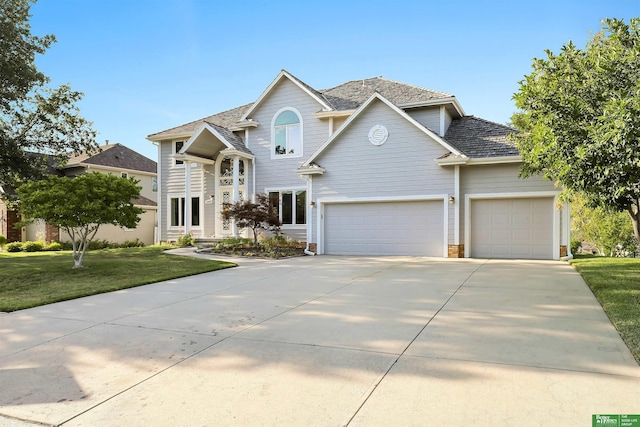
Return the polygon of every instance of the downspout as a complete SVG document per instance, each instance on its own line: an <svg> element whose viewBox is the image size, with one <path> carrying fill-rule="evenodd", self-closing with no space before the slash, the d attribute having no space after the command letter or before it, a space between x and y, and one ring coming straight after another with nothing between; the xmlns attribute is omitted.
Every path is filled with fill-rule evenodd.
<svg viewBox="0 0 640 427"><path fill-rule="evenodd" d="M312 217L313 207L311 204L313 199L312 196L312 177L309 175L304 175L307 182L307 201L306 205L307 211L307 231L306 246L304 250L304 254L311 256L315 256L316 254L310 250L310 242L312 234L312 225L311 221Z"/></svg>

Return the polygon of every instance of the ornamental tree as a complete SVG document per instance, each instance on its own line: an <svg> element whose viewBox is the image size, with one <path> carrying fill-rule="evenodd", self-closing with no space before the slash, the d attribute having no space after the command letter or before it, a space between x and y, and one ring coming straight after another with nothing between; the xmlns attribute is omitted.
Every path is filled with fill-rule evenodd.
<svg viewBox="0 0 640 427"><path fill-rule="evenodd" d="M254 245L258 245L258 230L265 230L279 232L281 224L278 216L270 204L268 196L263 193L256 195L256 201L255 203L248 200L236 202L225 207L222 213L223 220L236 220L236 225L240 228L249 228L253 231Z"/></svg>
<svg viewBox="0 0 640 427"><path fill-rule="evenodd" d="M639 242L640 202L640 18L633 18L627 25L624 20L610 19L604 20L602 30L593 36L584 49L579 49L571 42L564 45L557 55L547 50L545 59L533 59L533 72L520 82L519 91L513 96L520 111L511 119L525 131L512 135L523 158L521 177L541 174L564 187L564 197L580 192L585 196L590 206L598 206L628 213L632 221L635 237Z"/></svg>
<svg viewBox="0 0 640 427"><path fill-rule="evenodd" d="M135 228L140 219L139 214L144 213L142 209L134 206L132 201L140 195L141 187L137 185L138 181L121 177L93 172L72 178L51 176L44 180L34 181L21 185L17 190L21 214L28 220L40 219L65 231L72 238L74 268L82 268L84 256L91 241L95 236L100 226L106 224L129 228Z"/></svg>
<svg viewBox="0 0 640 427"><path fill-rule="evenodd" d="M53 35L38 36L32 35L29 23L31 0L0 0L0 183L14 188L21 182L34 178L42 178L46 169L47 156L33 156L32 152L55 155L61 163L71 153L96 148L95 138L96 132L91 128L92 124L80 116L76 103L82 99L82 93L72 90L68 84L55 88L48 87L50 79L36 68L35 57L42 54L56 41Z"/></svg>

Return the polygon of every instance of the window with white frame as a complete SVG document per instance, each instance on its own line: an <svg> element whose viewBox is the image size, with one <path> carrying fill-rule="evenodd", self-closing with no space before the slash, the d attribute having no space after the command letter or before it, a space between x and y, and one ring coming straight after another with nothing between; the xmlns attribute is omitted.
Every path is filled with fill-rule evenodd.
<svg viewBox="0 0 640 427"><path fill-rule="evenodd" d="M173 154L176 154L180 152L184 145L184 141L175 141L173 145L174 145L173 150ZM173 164L178 165L183 165L184 162L181 160L174 160L175 163Z"/></svg>
<svg viewBox="0 0 640 427"><path fill-rule="evenodd" d="M125 172L121 172L121 177L124 178L128 178L128 174Z"/></svg>
<svg viewBox="0 0 640 427"><path fill-rule="evenodd" d="M303 153L302 123L299 114L292 109L285 109L276 115L273 122L272 143L272 157L301 157Z"/></svg>
<svg viewBox="0 0 640 427"><path fill-rule="evenodd" d="M185 197L171 197L169 205L169 218L171 227L183 227L185 224ZM190 225L196 227L200 226L200 197L191 197L191 220Z"/></svg>
<svg viewBox="0 0 640 427"><path fill-rule="evenodd" d="M152 177L151 180L152 192L157 192L158 190L158 184L157 177Z"/></svg>
<svg viewBox="0 0 640 427"><path fill-rule="evenodd" d="M289 226L302 225L306 224L306 190L283 190L281 191L269 191L269 198L270 208L277 213L280 220L284 226Z"/></svg>

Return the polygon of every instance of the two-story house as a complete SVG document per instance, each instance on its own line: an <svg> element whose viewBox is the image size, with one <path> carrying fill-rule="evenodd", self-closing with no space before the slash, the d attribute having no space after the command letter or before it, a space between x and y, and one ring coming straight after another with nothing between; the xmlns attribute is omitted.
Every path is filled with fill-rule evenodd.
<svg viewBox="0 0 640 427"><path fill-rule="evenodd" d="M137 179L142 188L139 198L133 203L144 210L140 217L140 221L135 229L125 229L110 225L102 225L95 236L95 240L105 240L115 243L139 240L146 244L153 244L156 239L158 186L157 179L157 166L156 162L119 143L111 144L107 143L95 152L86 152L68 159L67 163L61 167L51 162L48 173L63 176L73 177L83 173L96 172ZM72 239L62 231L41 221L37 221L22 227L15 226L22 219L17 211L8 208L4 203L0 203L0 216L2 224L2 228L9 241L68 241Z"/></svg>
<svg viewBox="0 0 640 427"><path fill-rule="evenodd" d="M352 81L325 90L316 90L283 69L255 102L147 136L158 147L160 196L158 202L159 240L176 240L181 234L190 233L196 237L221 237L239 234L233 223L220 220L224 204L266 193L279 213L285 235L307 243L307 250L320 254L405 255L447 257L520 258L555 259L568 254L568 206L558 204L558 190L551 182L538 177L519 179L520 157L507 138L514 129L466 114L455 96L379 77Z"/></svg>

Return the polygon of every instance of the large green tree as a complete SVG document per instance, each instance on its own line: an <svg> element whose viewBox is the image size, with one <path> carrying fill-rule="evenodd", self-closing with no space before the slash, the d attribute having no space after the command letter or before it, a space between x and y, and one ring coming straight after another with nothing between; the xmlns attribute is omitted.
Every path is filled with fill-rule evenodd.
<svg viewBox="0 0 640 427"><path fill-rule="evenodd" d="M135 229L143 209L134 206L133 200L139 196L141 188L134 179L121 177L93 172L72 178L52 176L44 179L23 184L17 190L20 202L20 212L28 220L42 220L51 225L58 226L72 238L74 268L82 268L84 256L90 242L95 236L100 226L106 224Z"/></svg>
<svg viewBox="0 0 640 427"><path fill-rule="evenodd" d="M523 159L522 177L540 174L561 184L568 196L579 192L584 194L590 205L612 208L630 215L633 225L635 237L639 241L640 203L640 18L632 18L627 25L624 20L610 19L604 20L602 30L593 36L584 49L579 49L571 42L564 45L558 55L546 50L546 59L534 59L532 73L526 76L514 97L519 111L511 120L525 131L513 136Z"/></svg>
<svg viewBox="0 0 640 427"><path fill-rule="evenodd" d="M96 133L92 128L92 124L82 117L77 106L82 97L82 93L72 90L69 85L62 85L56 88L48 87L50 79L35 66L36 55L44 54L55 40L54 35L36 36L31 34L29 9L33 2L29 0L0 0L0 185L13 186L28 179L41 178L46 168L47 156L38 156L31 153L44 153L56 156L62 160L71 153L97 147L95 140Z"/></svg>

